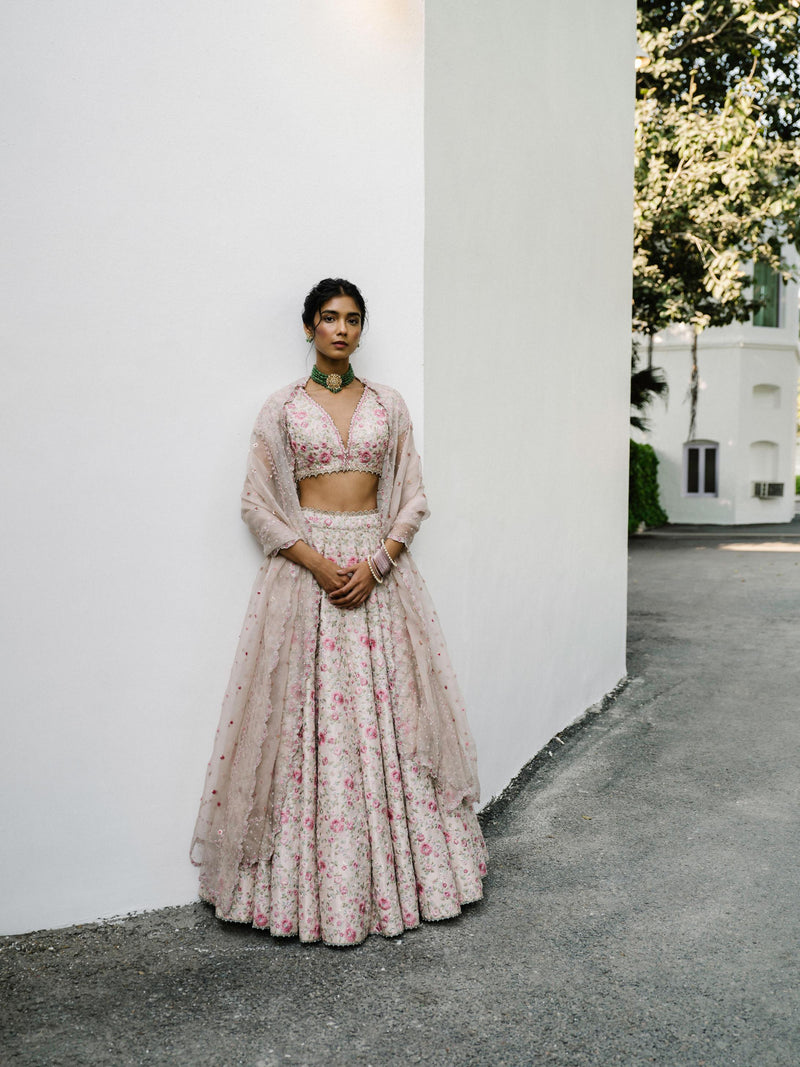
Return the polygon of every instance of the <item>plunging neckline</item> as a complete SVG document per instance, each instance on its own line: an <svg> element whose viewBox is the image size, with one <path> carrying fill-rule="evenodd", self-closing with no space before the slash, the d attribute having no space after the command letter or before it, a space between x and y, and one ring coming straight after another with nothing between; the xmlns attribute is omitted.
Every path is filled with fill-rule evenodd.
<svg viewBox="0 0 800 1067"><path fill-rule="evenodd" d="M363 402L368 387L362 382L362 392L348 422L347 441L343 440L341 433L332 416L308 391L304 385L301 387L308 398L314 404L323 412L330 422L340 442L343 453L346 457L349 453L349 442L352 430L353 421Z"/></svg>

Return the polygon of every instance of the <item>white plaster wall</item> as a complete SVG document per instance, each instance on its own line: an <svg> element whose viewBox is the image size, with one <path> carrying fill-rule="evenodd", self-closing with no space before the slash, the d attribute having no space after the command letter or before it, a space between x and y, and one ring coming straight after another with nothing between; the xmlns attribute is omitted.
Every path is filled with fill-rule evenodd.
<svg viewBox="0 0 800 1067"><path fill-rule="evenodd" d="M417 552L430 583L460 675L477 741L485 797L495 794L547 740L613 687L624 673L626 550L634 42L635 6L632 0L543 2L434 0L426 5L426 233L425 306L426 474L433 514ZM580 306L576 311L574 278L581 277Z"/></svg>
<svg viewBox="0 0 800 1067"><path fill-rule="evenodd" d="M789 349L764 349L758 350L747 349L743 351L740 382L741 438L742 453L737 474L737 496L736 523L791 522L794 515L794 457L796 438L797 353ZM764 500L752 496L753 473L749 455L751 443L768 440L777 444L777 468L774 481L784 484L784 497ZM777 407L765 407L754 402L753 387L766 383L778 385Z"/></svg>
<svg viewBox="0 0 800 1067"><path fill-rule="evenodd" d="M686 497L683 493L683 445L687 439L690 417L688 391L691 368L691 355L688 347L659 347L654 354L654 363L664 370L671 391L666 406L657 399L648 414L651 430L647 439L654 448L659 460L659 486L661 503L672 523L734 523L737 485L736 471L740 444L739 424L740 370L741 350L733 347L705 347L701 336L698 352L699 383L696 428L693 439L715 441L719 444L718 497Z"/></svg>
<svg viewBox="0 0 800 1067"><path fill-rule="evenodd" d="M796 406L798 359L798 283L792 280L781 287L779 327L757 327L748 322L709 329L700 335L698 353L700 384L696 438L720 442L720 489L718 498L689 498L682 494L682 456L689 425L688 389L691 365L688 328L679 324L656 335L652 362L665 370L670 391L667 409L657 400L648 414L651 430L646 437L658 453L661 501L672 523L750 524L791 521L794 513L793 487L796 446ZM784 498L761 500L753 497L749 445L757 440L773 440L779 444L779 470L777 480L785 483ZM781 387L781 408L766 412L753 406L752 386L771 382ZM797 253L791 247L784 251L791 262L797 262Z"/></svg>
<svg viewBox="0 0 800 1067"><path fill-rule="evenodd" d="M699 388L695 439L719 442L719 492L716 498L687 497L683 493L682 478L683 446L687 438L689 422L688 390L691 362L689 346L678 344L679 328L660 335L654 354L654 364L664 369L671 390L667 407L657 400L648 416L652 428L647 437L659 457L659 482L661 501L672 523L753 524L791 521L794 513L794 461L797 377L797 346L784 331L770 331L776 339L771 345L763 330L746 324L702 333L698 346ZM777 442L779 467L775 480L785 484L784 498L761 500L752 496L751 443L764 440ZM753 386L772 383L780 388L780 407L763 409L753 403Z"/></svg>
<svg viewBox="0 0 800 1067"><path fill-rule="evenodd" d="M259 553L237 515L250 426L265 395L308 369L298 313L307 288L326 274L350 276L364 288L374 321L357 364L363 373L401 388L422 431L423 9L420 2L208 0L9 0L0 13L4 156L0 173L3 226L2 550L4 723L2 932L17 932L191 900L197 885L186 855L220 703Z"/></svg>

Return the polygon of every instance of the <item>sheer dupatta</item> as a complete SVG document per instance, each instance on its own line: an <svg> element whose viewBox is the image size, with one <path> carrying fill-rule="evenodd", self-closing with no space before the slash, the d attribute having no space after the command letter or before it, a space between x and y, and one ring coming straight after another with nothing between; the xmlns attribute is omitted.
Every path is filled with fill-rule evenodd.
<svg viewBox="0 0 800 1067"><path fill-rule="evenodd" d="M316 629L321 591L310 572L276 553L309 535L298 499L283 407L305 378L269 397L258 416L252 437L242 501L242 516L267 553L255 581L223 705L190 854L212 885L219 905L229 907L240 864L254 862L272 838L273 771L281 733L282 710L287 701L315 700L313 690L308 691L316 648ZM476 756L460 693L432 601L410 554L403 552L392 575L413 654L398 682L397 724L413 758L431 775L448 810L479 799ZM365 387L373 389L389 417L390 437L378 489L378 507L384 536L409 545L428 512L420 465L407 408L398 393L389 387L365 382Z"/></svg>

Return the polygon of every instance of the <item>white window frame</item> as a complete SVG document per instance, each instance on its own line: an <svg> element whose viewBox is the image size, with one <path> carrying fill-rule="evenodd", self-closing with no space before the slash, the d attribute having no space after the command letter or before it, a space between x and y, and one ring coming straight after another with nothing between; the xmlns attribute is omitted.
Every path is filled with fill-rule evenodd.
<svg viewBox="0 0 800 1067"><path fill-rule="evenodd" d="M683 443L682 495L691 498L716 498L719 494L719 442L704 440L694 440ZM700 487L698 491L690 491L688 487L689 463L689 451L693 448L699 449L698 483ZM711 492L705 491L706 453L710 450L714 450L714 472L715 490Z"/></svg>

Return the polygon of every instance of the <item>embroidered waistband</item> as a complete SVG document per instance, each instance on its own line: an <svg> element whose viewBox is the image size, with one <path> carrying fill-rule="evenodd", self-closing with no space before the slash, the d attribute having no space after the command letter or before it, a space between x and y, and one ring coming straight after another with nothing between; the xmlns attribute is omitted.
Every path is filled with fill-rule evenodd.
<svg viewBox="0 0 800 1067"><path fill-rule="evenodd" d="M371 526L374 520L379 520L380 516L378 509L346 511L333 511L302 506L301 510L306 521L312 525L339 526L364 525Z"/></svg>

